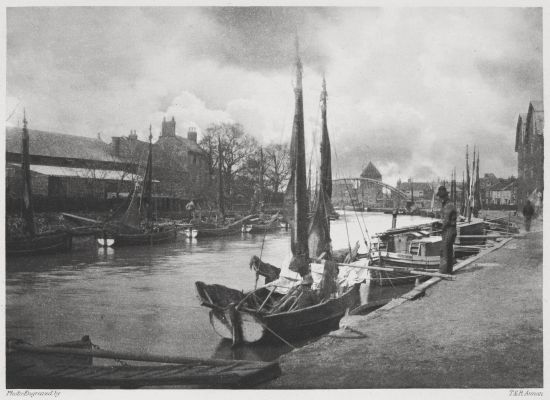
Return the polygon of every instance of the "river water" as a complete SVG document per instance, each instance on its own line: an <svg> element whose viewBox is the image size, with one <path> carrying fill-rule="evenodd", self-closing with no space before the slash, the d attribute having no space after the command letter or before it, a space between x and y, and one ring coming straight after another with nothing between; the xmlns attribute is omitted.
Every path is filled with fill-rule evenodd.
<svg viewBox="0 0 550 400"><path fill-rule="evenodd" d="M289 233L283 230L277 233L262 235L243 234L235 237L190 240L179 236L175 243L149 247L99 248L91 241L75 246L72 252L67 254L9 259L6 266L6 332L8 338L19 338L37 345L76 340L87 334L94 343L105 349L134 352L202 357L270 360L291 349L286 345L255 345L233 349L213 331L208 318L208 309L200 306L195 294L194 282L198 280L246 290L254 287L255 275L247 266L252 255L261 255L262 260L278 266L289 251ZM366 226L371 235L391 227L391 215L379 213L348 213L344 216L340 210L341 218L330 223L334 249L348 247L348 236L352 244L364 240L359 225ZM369 301L383 298L392 299L410 288L404 287L384 287L362 295ZM398 216L397 226L414 225L431 219L413 216Z"/></svg>

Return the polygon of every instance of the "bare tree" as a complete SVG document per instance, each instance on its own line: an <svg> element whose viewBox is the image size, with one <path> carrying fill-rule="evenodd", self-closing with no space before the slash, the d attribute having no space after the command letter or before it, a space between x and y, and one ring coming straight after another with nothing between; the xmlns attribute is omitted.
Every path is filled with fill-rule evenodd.
<svg viewBox="0 0 550 400"><path fill-rule="evenodd" d="M265 154L264 161L266 164L266 179L268 184L274 193L278 193L280 190L284 190L290 176L289 163L290 157L288 144L271 144L265 148L264 153Z"/></svg>
<svg viewBox="0 0 550 400"><path fill-rule="evenodd" d="M242 125L233 123L223 123L219 124L213 124L208 127L205 134L199 143L208 156L210 174L213 180L218 179L214 177L220 160L218 148L218 140L221 144L220 146L222 154L222 176L224 191L224 197L229 200L232 200L234 196L234 185L236 177L247 169L249 158L257 152L258 146L257 141L251 136L246 134L243 129Z"/></svg>

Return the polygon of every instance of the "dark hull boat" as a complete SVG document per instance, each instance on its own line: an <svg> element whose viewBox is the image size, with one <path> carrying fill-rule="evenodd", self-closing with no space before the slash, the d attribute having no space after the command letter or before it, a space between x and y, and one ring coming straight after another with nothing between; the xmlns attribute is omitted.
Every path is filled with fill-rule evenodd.
<svg viewBox="0 0 550 400"><path fill-rule="evenodd" d="M218 237L229 236L239 234L245 232L244 227L246 226L246 222L253 216L248 216L226 226L216 227L214 224L194 225L183 232L189 237L196 237L200 238L209 237Z"/></svg>
<svg viewBox="0 0 550 400"><path fill-rule="evenodd" d="M245 229L246 233L256 234L260 233L272 232L277 231L281 229L281 224L279 220L279 216L278 213L267 221L263 223L254 223L245 225Z"/></svg>
<svg viewBox="0 0 550 400"><path fill-rule="evenodd" d="M175 241L177 236L177 231L176 227L167 227L157 231L133 233L118 233L108 236L106 240L112 239L113 241L111 246L115 247L119 246L148 245L160 244Z"/></svg>
<svg viewBox="0 0 550 400"><path fill-rule="evenodd" d="M29 237L11 238L6 241L6 256L20 256L51 253L64 252L70 251L72 246L72 235L67 232L52 232L50 233L37 234L33 237Z"/></svg>
<svg viewBox="0 0 550 400"><path fill-rule="evenodd" d="M70 251L72 246L72 237L70 232L66 231L56 231L52 230L45 232L37 233L35 228L34 213L32 203L32 199L29 146L30 138L28 133L26 115L23 119L22 142L22 171L23 175L22 198L23 233L12 236L7 235L6 242L6 256L19 256Z"/></svg>
<svg viewBox="0 0 550 400"><path fill-rule="evenodd" d="M208 285L202 282L196 282L196 289L202 305L211 308L210 315L210 322L216 332L222 337L238 342L252 343L265 340L276 340L282 338L287 341L316 336L338 328L338 323L348 309L355 307L359 301L359 284L354 284L338 297L303 308L293 310L293 297L274 292L265 287L251 293L245 294L241 291L220 285ZM287 298L286 305L274 311L269 309L269 305L277 307L282 300L284 304Z"/></svg>

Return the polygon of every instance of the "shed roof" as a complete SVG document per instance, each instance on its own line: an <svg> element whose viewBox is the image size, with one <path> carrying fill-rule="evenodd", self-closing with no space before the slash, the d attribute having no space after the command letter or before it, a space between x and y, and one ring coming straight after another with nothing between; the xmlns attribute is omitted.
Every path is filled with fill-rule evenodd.
<svg viewBox="0 0 550 400"><path fill-rule="evenodd" d="M141 180L141 176L118 170L92 169L56 166L36 165L30 165L30 170L37 173L48 176L61 177L76 177L85 179L90 178L101 180L132 181L137 181ZM8 167L13 167L20 168L20 164L8 163Z"/></svg>
<svg viewBox="0 0 550 400"><path fill-rule="evenodd" d="M88 160L112 162L123 162L123 160L111 154L110 149L110 145L99 139L51 132L47 132L39 130L28 129L30 141L29 146L29 151L31 155ZM12 127L6 127L6 152L17 153L21 154L21 136L22 128Z"/></svg>

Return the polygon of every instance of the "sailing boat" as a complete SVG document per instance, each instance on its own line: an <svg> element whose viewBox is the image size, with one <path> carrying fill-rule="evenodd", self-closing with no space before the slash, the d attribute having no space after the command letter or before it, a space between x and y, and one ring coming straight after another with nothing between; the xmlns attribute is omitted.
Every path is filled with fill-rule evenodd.
<svg viewBox="0 0 550 400"><path fill-rule="evenodd" d="M298 55L296 65L295 112L290 151L291 176L285 196L285 216L290 222L292 256L288 263L283 263L283 272L279 278L257 289L247 293L220 285L208 285L202 282L196 282L196 289L203 306L210 308L210 321L215 331L223 337L231 339L234 345L245 342L251 343L269 337L275 337L284 342L299 337L308 337L338 327L339 320L345 315L346 309L351 308L358 302L359 286L360 279L350 279L350 275L342 276L336 263L325 259L321 265L311 261L330 256L330 242L329 221L326 205L330 198L326 198L326 187L321 186L316 204L316 212L309 225L308 218L308 203L305 167L304 130L302 84L302 65ZM326 154L330 154L330 146L327 141L325 147ZM326 162L326 157L322 157L321 163Z"/></svg>
<svg viewBox="0 0 550 400"><path fill-rule="evenodd" d="M103 246L151 245L156 244L163 243L175 240L177 235L177 228L172 224L153 224L152 183L152 135L150 126L148 157L141 193L139 197L139 182L137 182L131 198L129 206L118 225L106 227L103 232L103 237L98 239L98 243Z"/></svg>
<svg viewBox="0 0 550 400"><path fill-rule="evenodd" d="M27 128L27 122L25 114L23 119L22 142L22 173L23 177L22 192L22 200L23 228L24 234L20 236L10 237L6 239L6 256L28 255L46 253L64 252L70 250L72 246L72 237L69 232L60 230L43 232L36 232L32 202L29 145L30 140Z"/></svg>

